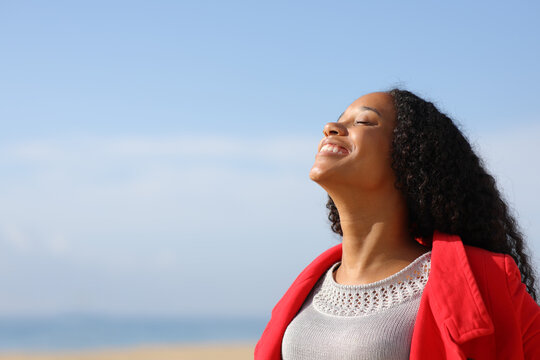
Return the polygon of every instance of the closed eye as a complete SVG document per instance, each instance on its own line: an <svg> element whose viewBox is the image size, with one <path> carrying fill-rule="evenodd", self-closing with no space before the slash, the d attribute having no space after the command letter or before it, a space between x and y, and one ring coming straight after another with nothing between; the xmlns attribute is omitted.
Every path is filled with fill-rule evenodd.
<svg viewBox="0 0 540 360"><path fill-rule="evenodd" d="M355 124L368 124L369 126L370 123L366 121L356 121Z"/></svg>

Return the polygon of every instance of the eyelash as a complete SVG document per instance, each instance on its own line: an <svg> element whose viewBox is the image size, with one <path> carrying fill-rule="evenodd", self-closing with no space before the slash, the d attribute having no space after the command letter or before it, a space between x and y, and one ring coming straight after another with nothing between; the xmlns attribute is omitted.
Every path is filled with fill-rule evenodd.
<svg viewBox="0 0 540 360"><path fill-rule="evenodd" d="M369 122L363 121L356 121L355 124L371 124Z"/></svg>

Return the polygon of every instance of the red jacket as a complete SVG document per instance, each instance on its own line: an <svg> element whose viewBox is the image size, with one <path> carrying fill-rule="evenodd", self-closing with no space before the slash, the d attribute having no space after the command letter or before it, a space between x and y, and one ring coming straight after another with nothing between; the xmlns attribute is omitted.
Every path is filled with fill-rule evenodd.
<svg viewBox="0 0 540 360"><path fill-rule="evenodd" d="M446 234L436 231L433 236L430 274L422 295L413 333L409 359L540 359L540 307L526 291L526 286L522 284L519 270L511 256L492 252L463 244L459 236ZM272 311L272 316L255 348L255 360L281 360L281 344L285 330L294 317L317 281L330 266L341 259L341 243L329 249L319 256L302 271Z"/></svg>

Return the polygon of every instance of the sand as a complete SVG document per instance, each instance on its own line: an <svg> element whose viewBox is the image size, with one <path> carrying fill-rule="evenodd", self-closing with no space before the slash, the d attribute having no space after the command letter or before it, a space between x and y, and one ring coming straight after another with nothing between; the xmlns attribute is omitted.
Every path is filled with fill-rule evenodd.
<svg viewBox="0 0 540 360"><path fill-rule="evenodd" d="M172 346L140 347L123 349L100 350L80 352L68 352L44 353L46 352L32 353L15 352L7 353L0 353L0 359L5 360L128 360L211 360L249 360L253 359L253 354L254 344L239 344L235 345L227 344L222 345L212 345Z"/></svg>

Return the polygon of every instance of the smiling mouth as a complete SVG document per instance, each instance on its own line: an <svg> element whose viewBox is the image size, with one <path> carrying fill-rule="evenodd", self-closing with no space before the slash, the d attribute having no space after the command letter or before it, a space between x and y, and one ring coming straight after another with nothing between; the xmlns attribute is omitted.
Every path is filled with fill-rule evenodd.
<svg viewBox="0 0 540 360"><path fill-rule="evenodd" d="M331 144L326 144L320 149L319 153L325 153L341 155L346 155L350 152L348 150L340 146Z"/></svg>

